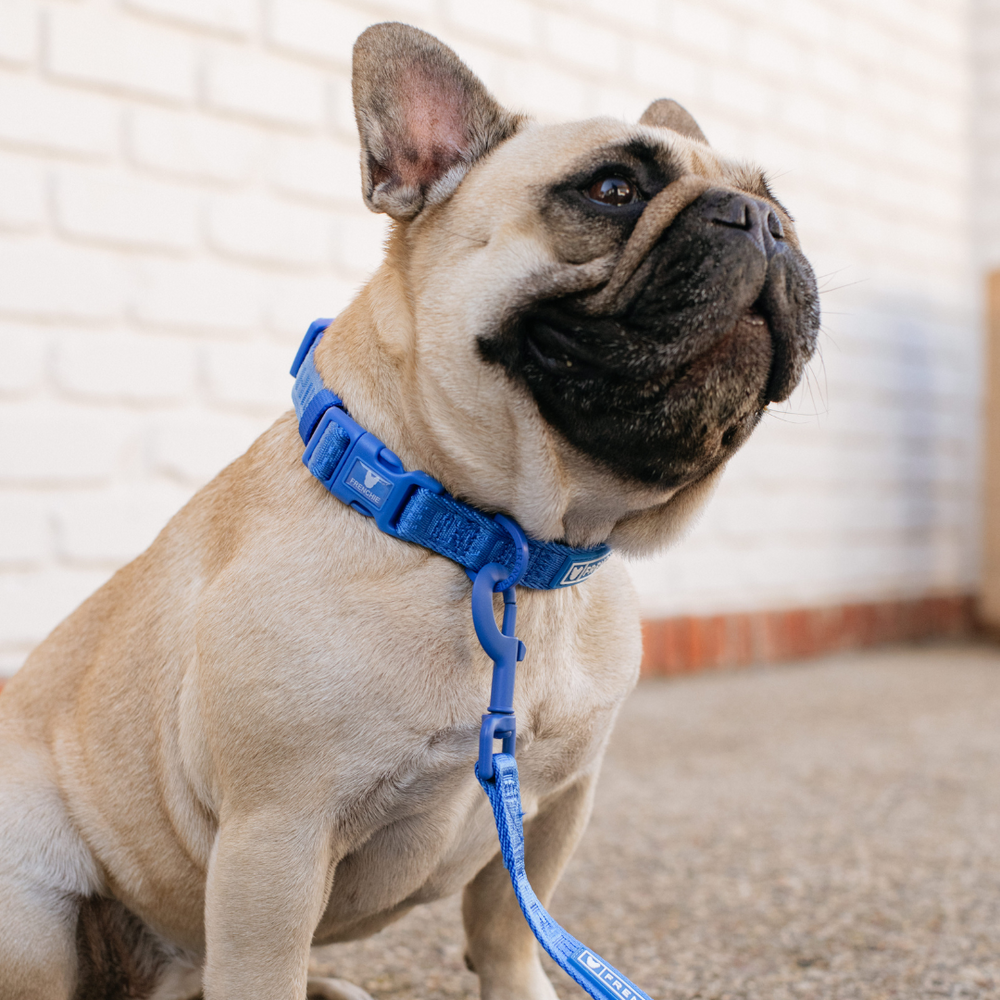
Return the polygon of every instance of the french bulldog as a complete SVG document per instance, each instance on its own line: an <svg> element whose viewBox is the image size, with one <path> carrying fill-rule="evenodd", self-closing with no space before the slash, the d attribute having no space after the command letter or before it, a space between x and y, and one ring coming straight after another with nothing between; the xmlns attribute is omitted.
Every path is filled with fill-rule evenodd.
<svg viewBox="0 0 1000 1000"><path fill-rule="evenodd" d="M311 947L370 935L423 902L461 892L468 961L485 1000L551 1000L555 997L502 865L489 807L474 775L479 719L489 699L490 665L472 630L469 580L460 565L389 535L328 493L305 469L294 414L286 414L188 503L145 551L78 608L37 648L0 696L0 995L6 1000L133 997L220 1000L360 1000L358 986L309 974ZM502 108L449 48L416 28L388 22L366 29L355 45L353 80L364 203L394 220L382 266L322 337L315 367L360 424L386 442L409 469L425 470L465 503L515 519L531 537L585 547L608 542L617 555L579 587L520 592L520 635L527 647L515 698L528 873L541 900L547 901L587 822L603 752L619 706L637 681L641 652L638 606L621 556L648 555L675 538L772 402L789 396L813 350L818 328L817 286L792 224L759 169L720 156L679 104L657 100L635 124L606 118L544 125Z"/></svg>

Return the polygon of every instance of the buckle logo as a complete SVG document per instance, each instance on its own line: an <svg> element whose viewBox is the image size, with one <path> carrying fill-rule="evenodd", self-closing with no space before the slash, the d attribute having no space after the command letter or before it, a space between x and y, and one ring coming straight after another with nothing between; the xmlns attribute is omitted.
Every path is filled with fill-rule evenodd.
<svg viewBox="0 0 1000 1000"><path fill-rule="evenodd" d="M559 586L571 586L586 580L591 575L609 558L609 553L593 559L571 563L559 582Z"/></svg>
<svg viewBox="0 0 1000 1000"><path fill-rule="evenodd" d="M575 962L594 978L596 978L622 1000L649 1000L641 992L622 981L620 974L588 950L585 949L575 957Z"/></svg>
<svg viewBox="0 0 1000 1000"><path fill-rule="evenodd" d="M356 459L346 479L346 484L358 493L374 506L380 509L388 498L392 488L391 482L359 459Z"/></svg>

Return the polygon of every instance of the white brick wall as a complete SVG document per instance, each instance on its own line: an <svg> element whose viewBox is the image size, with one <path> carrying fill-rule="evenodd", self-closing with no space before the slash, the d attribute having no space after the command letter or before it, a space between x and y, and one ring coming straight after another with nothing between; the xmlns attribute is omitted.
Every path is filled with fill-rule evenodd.
<svg viewBox="0 0 1000 1000"><path fill-rule="evenodd" d="M504 102L548 118L604 113L637 117L651 99L670 95L687 105L719 148L762 161L794 213L825 290L822 354L796 398L773 412L730 470L712 507L684 543L635 569L648 614L703 612L971 589L976 581L979 371L979 267L1000 264L999 201L1000 161L1000 0L635 0L615 6L588 0L0 0L0 671L15 669L29 648L93 588L150 541L170 513L288 406L287 361L310 319L340 310L378 259L385 226L361 206L349 81L350 45L368 22L397 17L434 31L455 47Z"/></svg>

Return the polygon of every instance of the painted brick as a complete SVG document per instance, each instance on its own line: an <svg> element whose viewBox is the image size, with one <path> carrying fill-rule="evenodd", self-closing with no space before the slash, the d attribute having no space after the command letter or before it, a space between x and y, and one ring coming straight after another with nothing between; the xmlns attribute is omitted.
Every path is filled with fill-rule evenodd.
<svg viewBox="0 0 1000 1000"><path fill-rule="evenodd" d="M133 180L115 173L71 171L60 174L55 189L56 220L61 229L72 236L126 247L175 251L192 249L198 241L197 201L191 192L166 184Z"/></svg>
<svg viewBox="0 0 1000 1000"><path fill-rule="evenodd" d="M924 102L922 111L923 115L923 122L926 128L934 130L942 140L953 142L960 142L965 126L966 117L962 108L949 101L935 97L931 97Z"/></svg>
<svg viewBox="0 0 1000 1000"><path fill-rule="evenodd" d="M350 81L345 78L335 78L329 81L327 91L329 125L344 138L357 140L357 128L354 113L352 91Z"/></svg>
<svg viewBox="0 0 1000 1000"><path fill-rule="evenodd" d="M242 259L289 266L319 266L329 261L331 246L330 222L325 213L269 198L253 195L213 199L208 216L208 233L213 246L226 254Z"/></svg>
<svg viewBox="0 0 1000 1000"><path fill-rule="evenodd" d="M614 20L616 25L626 25L632 28L642 29L663 27L666 17L666 5L660 0L635 0L629 3L621 6L614 11ZM586 0L586 5L592 9L598 19L609 16L607 4L601 0ZM562 5L575 12L583 5L579 0L568 0Z"/></svg>
<svg viewBox="0 0 1000 1000"><path fill-rule="evenodd" d="M0 73L0 140L30 148L95 156L110 155L116 147L118 114L115 106L104 98L76 93L65 87L53 86L46 82Z"/></svg>
<svg viewBox="0 0 1000 1000"><path fill-rule="evenodd" d="M777 100L775 88L764 83L746 79L745 75L718 68L711 76L710 96L719 106L736 112L741 116L751 116L755 121L764 118L774 113Z"/></svg>
<svg viewBox="0 0 1000 1000"><path fill-rule="evenodd" d="M595 100L594 113L601 115L606 115L627 121L637 121L643 111L650 103L643 88L614 87L602 84L597 90Z"/></svg>
<svg viewBox="0 0 1000 1000"><path fill-rule="evenodd" d="M215 261L193 260L184 262L162 261L145 261L136 270L132 310L139 324L193 333L198 332L237 335L259 326L262 320L261 282L258 276L243 269Z"/></svg>
<svg viewBox="0 0 1000 1000"><path fill-rule="evenodd" d="M126 0L126 6L139 12L161 16L166 19L198 27L212 29L226 34L245 36L253 30L257 22L257 4L252 0Z"/></svg>
<svg viewBox="0 0 1000 1000"><path fill-rule="evenodd" d="M25 395L40 388L44 379L48 352L48 337L45 328L3 323L0 327L0 395Z"/></svg>
<svg viewBox="0 0 1000 1000"><path fill-rule="evenodd" d="M30 0L5 0L0 7L0 60L17 64L27 64L35 58L38 48L39 24L39 13L36 4Z"/></svg>
<svg viewBox="0 0 1000 1000"><path fill-rule="evenodd" d="M107 413L46 401L44 405L36 402L21 406L12 412L10 406L0 408L0 484L62 485L74 483L99 483L109 478L116 469L128 431L122 421L108 421ZM58 450L44 446L58 442Z"/></svg>
<svg viewBox="0 0 1000 1000"><path fill-rule="evenodd" d="M265 412L275 417L289 408L292 380L288 373L290 352L288 347L269 344L226 344L207 347L205 360L208 386L211 401L217 404L255 409Z"/></svg>
<svg viewBox="0 0 1000 1000"><path fill-rule="evenodd" d="M886 66L898 64L904 43L891 33L876 23L867 22L859 18L843 36L846 52L854 55L873 68L883 72Z"/></svg>
<svg viewBox="0 0 1000 1000"><path fill-rule="evenodd" d="M141 166L186 177L222 182L245 182L257 170L262 157L264 139L258 130L218 118L150 108L131 112L128 122L127 147L134 161Z"/></svg>
<svg viewBox="0 0 1000 1000"><path fill-rule="evenodd" d="M777 77L791 83L800 81L816 57L815 53L804 51L803 46L786 33L761 26L740 31L738 40L734 45L733 55L751 67L754 73L759 73L766 77Z"/></svg>
<svg viewBox="0 0 1000 1000"><path fill-rule="evenodd" d="M830 5L820 0L794 0L783 5L781 20L788 29L821 48L829 49L834 41L842 42L842 37L837 24L837 15L830 9ZM849 21L848 31L854 31L863 19L848 15Z"/></svg>
<svg viewBox="0 0 1000 1000"><path fill-rule="evenodd" d="M140 94L185 101L195 98L196 77L196 60L193 44L184 36L162 31L153 26L119 15L86 8L52 8L49 13L47 47L47 67L56 75L88 83L111 86Z"/></svg>
<svg viewBox="0 0 1000 1000"><path fill-rule="evenodd" d="M304 277L300 275L284 275L276 278L270 282L266 309L269 328L282 337L293 355L311 321L322 316L335 316L347 306L356 293L357 283L347 281L342 277L324 274Z"/></svg>
<svg viewBox="0 0 1000 1000"><path fill-rule="evenodd" d="M271 6L269 12L268 35L275 44L298 53L335 62L345 67L350 65L353 42L373 21L372 17L355 7L351 7L332 0L285 0Z"/></svg>
<svg viewBox="0 0 1000 1000"><path fill-rule="evenodd" d="M494 46L485 45L477 41L473 41L466 37L454 37L443 34L443 38L469 67L475 67L475 73L491 92L498 92L511 58L518 58L509 54L503 54Z"/></svg>
<svg viewBox="0 0 1000 1000"><path fill-rule="evenodd" d="M544 119L559 121L582 117L587 111L586 94L579 81L570 74L553 68L541 62L531 60L510 68L506 78L504 91L507 101L516 107L523 108Z"/></svg>
<svg viewBox="0 0 1000 1000"><path fill-rule="evenodd" d="M372 273L380 264L384 255L384 243L388 234L388 222L385 216L357 212L350 214L339 214L334 225L336 256L338 262L345 268L360 274Z"/></svg>
<svg viewBox="0 0 1000 1000"><path fill-rule="evenodd" d="M146 336L139 338L125 334L82 333L74 335L63 335L59 340L55 354L54 374L57 386L70 395L84 398L113 399L144 403L177 401L193 393L195 368L192 347L188 344L173 338Z"/></svg>
<svg viewBox="0 0 1000 1000"><path fill-rule="evenodd" d="M111 575L106 571L58 569L0 575L0 605L5 609L0 619L0 646L9 648L21 646L23 656Z"/></svg>
<svg viewBox="0 0 1000 1000"><path fill-rule="evenodd" d="M557 13L548 13L542 19L542 31L545 47L558 58L577 65L587 70L596 70L610 74L619 69L622 58L622 41L605 26L586 21L577 16L569 16Z"/></svg>
<svg viewBox="0 0 1000 1000"><path fill-rule="evenodd" d="M915 36L926 45L932 46L939 51L962 55L968 43L967 25L962 20L955 18L953 12L934 11L931 7L917 6L911 11L908 4L905 8L899 9L899 18Z"/></svg>
<svg viewBox="0 0 1000 1000"><path fill-rule="evenodd" d="M67 246L47 240L22 239L0 242L0 314L53 318L70 317L86 320L106 320L120 314L125 298L125 278L123 261L114 255L83 248Z"/></svg>
<svg viewBox="0 0 1000 1000"><path fill-rule="evenodd" d="M822 88L843 98L857 98L866 87L866 75L854 64L839 53L816 52L810 54L809 58L803 60L803 71L809 74Z"/></svg>
<svg viewBox="0 0 1000 1000"><path fill-rule="evenodd" d="M214 477L219 471L244 452L271 421L265 419L218 415L205 412L196 418L188 417L162 422L156 432L152 446L152 453L156 469L182 483L192 486L200 486Z"/></svg>
<svg viewBox="0 0 1000 1000"><path fill-rule="evenodd" d="M534 5L518 0L507 0L502 5L485 0L447 0L446 9L449 19L458 27L493 44L499 43L519 50L531 48L536 43L536 18Z"/></svg>
<svg viewBox="0 0 1000 1000"><path fill-rule="evenodd" d="M829 133L831 117L829 105L806 92L801 91L797 93L787 93L779 95L778 104L781 121L798 131L818 137Z"/></svg>
<svg viewBox="0 0 1000 1000"><path fill-rule="evenodd" d="M684 47L686 51L699 50L711 56L726 59L735 54L738 28L733 19L713 9L710 5L703 3L690 3L683 0L673 0L669 8L668 29L672 42Z"/></svg>
<svg viewBox="0 0 1000 1000"><path fill-rule="evenodd" d="M643 41L635 41L633 45L631 64L636 81L653 88L653 93L660 96L670 96L682 103L692 103L693 98L702 91L702 69L696 61L664 47Z"/></svg>
<svg viewBox="0 0 1000 1000"><path fill-rule="evenodd" d="M51 517L41 497L21 492L0 491L0 568L29 568L44 562L51 553L53 545Z"/></svg>
<svg viewBox="0 0 1000 1000"><path fill-rule="evenodd" d="M924 96L895 80L880 76L869 95L874 98L879 109L888 116L899 128L907 123L922 124L923 116Z"/></svg>
<svg viewBox="0 0 1000 1000"><path fill-rule="evenodd" d="M435 12L437 7L436 0L381 0L380 7L393 12L415 16L421 15L425 18L432 16ZM378 19L373 16L372 20L373 24Z"/></svg>
<svg viewBox="0 0 1000 1000"><path fill-rule="evenodd" d="M45 170L36 162L17 157L0 155L0 229L28 231L41 227L46 222Z"/></svg>
<svg viewBox="0 0 1000 1000"><path fill-rule="evenodd" d="M326 201L345 202L356 205L360 196L360 180L359 151L356 145L352 146L327 139L306 139L282 136L278 141L273 158L271 173L275 186L285 192Z"/></svg>
<svg viewBox="0 0 1000 1000"><path fill-rule="evenodd" d="M325 114L325 94L323 78L317 71L281 59L239 51L216 51L210 60L207 72L207 97L211 107L260 119L265 122L296 127L315 127L322 125Z"/></svg>
<svg viewBox="0 0 1000 1000"><path fill-rule="evenodd" d="M671 95L690 107L718 150L759 159L770 169L825 286L824 301L824 356L806 390L773 411L727 473L716 502L688 538L659 558L633 566L646 613L691 620L673 627L674 642L715 663L729 643L763 642L747 623L759 611L972 587L977 575L978 260L1000 266L993 162L1000 154L1000 81L995 69L1000 19L940 2L833 0L634 0L613 13L600 0L521 0L508 4L423 0L134 0L90 5L77 0L0 0L0 412L18 431L0 430L1 497L21 497L30 544L0 534L1 580L44 564L54 587L65 577L52 560L109 568L143 546L156 526L134 515L161 493L177 501L245 447L287 402L287 362L310 320L341 311L379 258L386 222L361 208L347 53L362 24L395 16L440 33L503 101L552 119L612 112L634 121L652 98ZM11 438L50 439L58 422L86 430L64 468L30 464ZM779 612L766 625L815 646L828 621ZM0 628L0 669L16 664L39 631L7 643ZM67 193L113 176L124 183L99 197L78 198L73 219ZM35 534L42 511L60 511L58 552ZM977 72L955 42L973 17ZM205 207L192 238L190 198ZM107 174L82 161L113 159ZM173 218L156 213L176 200Z"/></svg>
<svg viewBox="0 0 1000 1000"><path fill-rule="evenodd" d="M59 556L66 563L117 566L129 561L146 549L169 520L190 497L191 491L174 484L150 483L145 485L129 484L110 491L75 491L64 493L56 506L54 515Z"/></svg>

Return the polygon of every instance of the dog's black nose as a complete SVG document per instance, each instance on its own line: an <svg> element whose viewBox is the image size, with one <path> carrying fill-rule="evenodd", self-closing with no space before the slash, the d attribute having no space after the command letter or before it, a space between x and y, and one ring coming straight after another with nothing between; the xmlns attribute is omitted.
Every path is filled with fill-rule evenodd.
<svg viewBox="0 0 1000 1000"><path fill-rule="evenodd" d="M702 217L710 223L744 231L770 259L777 250L777 241L782 240L784 235L781 221L772 207L765 202L742 193L720 190L709 190L699 199Z"/></svg>

